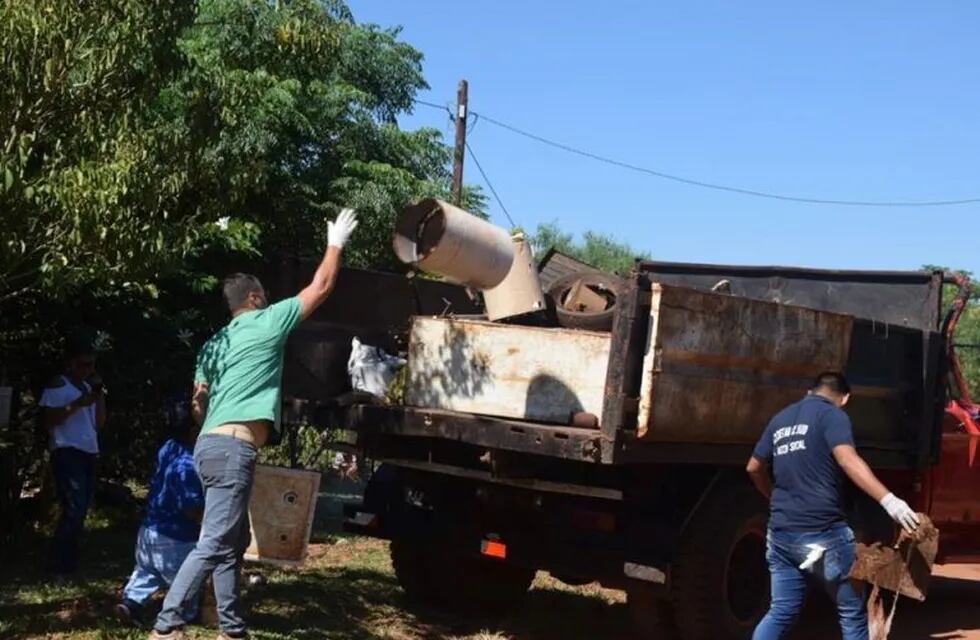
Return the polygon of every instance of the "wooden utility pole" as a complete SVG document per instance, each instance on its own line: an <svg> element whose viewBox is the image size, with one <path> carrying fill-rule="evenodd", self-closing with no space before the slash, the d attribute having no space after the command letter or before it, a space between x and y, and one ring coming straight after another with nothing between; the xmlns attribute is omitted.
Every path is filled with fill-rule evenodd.
<svg viewBox="0 0 980 640"><path fill-rule="evenodd" d="M464 79L459 82L457 96L457 108L455 118L455 140L452 185L452 193L455 206L461 206L462 202L463 167L466 145L465 139L466 133L468 109L468 82Z"/></svg>

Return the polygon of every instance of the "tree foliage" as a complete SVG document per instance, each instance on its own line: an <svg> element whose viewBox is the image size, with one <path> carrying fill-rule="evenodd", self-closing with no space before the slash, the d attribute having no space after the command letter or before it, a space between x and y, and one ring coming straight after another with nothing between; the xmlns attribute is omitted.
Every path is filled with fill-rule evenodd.
<svg viewBox="0 0 980 640"><path fill-rule="evenodd" d="M957 325L953 340L960 363L962 371L967 382L972 399L976 402L980 402L980 284L969 271L951 269L934 265L926 265L922 269L930 271L954 272L967 277L971 280L971 295ZM948 284L943 287L943 304L949 306L957 292L955 285Z"/></svg>
<svg viewBox="0 0 980 640"><path fill-rule="evenodd" d="M344 205L360 209L363 225L349 254L356 265L388 263L391 220L399 207L415 197L448 193L450 153L436 130L403 131L395 125L396 114L412 109L414 93L426 86L421 73L421 53L398 39L398 31L355 23L344 3L324 0L200 0L195 3L125 1L80 3L69 0L4 2L0 30L4 45L0 58L8 75L0 86L0 128L5 134L0 156L0 213L4 230L0 260L0 301L32 290L59 296L82 287L154 286L162 275L186 271L192 259L215 245L238 250L261 249L265 253L319 253L326 220ZM482 198L471 190L467 207L482 209ZM226 218L231 222L217 230L213 223Z"/></svg>
<svg viewBox="0 0 980 640"><path fill-rule="evenodd" d="M563 232L556 221L538 225L536 231L531 235L530 240L536 254L540 256L553 248L604 271L625 274L631 269L636 259L650 259L650 254L645 251L638 251L625 242L621 242L608 235L591 231L585 233L581 241L577 241L572 234Z"/></svg>
<svg viewBox="0 0 980 640"><path fill-rule="evenodd" d="M189 3L154 0L16 0L0 4L0 60L5 72L0 88L0 380L23 389L25 430L42 452L44 434L30 434L31 398L57 362L62 338L83 326L101 330L113 338L102 360L112 393L103 473L122 474L143 457L110 455L136 442L154 443L159 405L172 390L186 387L192 353L211 327L207 315L217 278L243 262L322 253L326 223L344 205L358 208L362 225L345 254L348 265L394 267L389 239L398 208L421 196L448 196L451 152L436 129L405 131L397 127L396 116L412 109L414 95L426 86L421 70L421 53L401 40L398 30L357 23L341 0L197 0ZM465 207L481 213L485 205L479 190L467 189Z"/></svg>

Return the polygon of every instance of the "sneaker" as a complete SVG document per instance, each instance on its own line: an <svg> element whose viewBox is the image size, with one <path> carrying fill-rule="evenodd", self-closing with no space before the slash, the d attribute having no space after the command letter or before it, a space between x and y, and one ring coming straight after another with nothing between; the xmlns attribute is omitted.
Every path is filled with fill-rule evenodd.
<svg viewBox="0 0 980 640"><path fill-rule="evenodd" d="M149 640L186 640L187 637L182 628L176 628L166 632L162 632L154 628L149 636Z"/></svg>

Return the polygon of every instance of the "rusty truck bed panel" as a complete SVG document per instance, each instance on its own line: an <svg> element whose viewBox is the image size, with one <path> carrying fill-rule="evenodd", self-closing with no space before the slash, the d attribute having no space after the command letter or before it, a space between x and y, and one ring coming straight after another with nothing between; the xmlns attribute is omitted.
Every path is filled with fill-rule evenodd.
<svg viewBox="0 0 980 640"><path fill-rule="evenodd" d="M842 272L643 263L632 277L613 330L603 425L604 435L612 442L602 459L615 463L660 462L673 458L696 459L698 450L728 445L744 450L753 444L772 414L804 393L814 375L825 369L844 369L855 389L847 409L854 425L857 443L880 467L924 466L937 458L938 427L943 406L941 335L937 332L940 274L920 273ZM859 308L869 302L885 302L885 308L906 310L901 316L928 329L839 314L840 307ZM809 300L815 309L801 310L788 305L763 302L768 296L737 296L743 276L754 286L765 280L773 291L790 292L796 301ZM706 292L721 279L733 279L730 297ZM840 290L842 299L828 305L822 295ZM664 285L664 281L702 289L698 291ZM652 305L659 303L659 312L651 312ZM833 310L816 310L819 303ZM874 291L867 301L861 296Z"/></svg>
<svg viewBox="0 0 980 640"><path fill-rule="evenodd" d="M344 427L356 432L361 447L386 436L439 439L470 444L481 447L527 453L589 463L599 462L601 453L601 434L598 430L531 423L450 411L402 407L355 405L344 413Z"/></svg>
<svg viewBox="0 0 980 640"><path fill-rule="evenodd" d="M942 272L918 271L913 272L832 270L781 267L712 265L648 261L640 263L639 269L656 282L705 290L724 280L728 280L733 295L841 313L898 326L930 331L938 330L941 319Z"/></svg>
<svg viewBox="0 0 980 640"><path fill-rule="evenodd" d="M497 368L512 387L504 404L512 405L510 417L480 415L455 403L434 408L421 384L408 396L417 407L360 407L353 409L347 423L373 437L420 442L451 441L480 447L612 465L675 462L710 464L742 462L773 412L803 395L814 375L825 369L844 369L855 390L849 407L859 448L877 467L923 467L936 459L944 397L942 336L938 333L941 280L937 274L840 272L641 263L619 296L613 327L608 336L608 357L587 350L578 359L599 360L600 371L583 380L587 366L569 372L567 386L575 396L602 385L600 429L582 429L543 423L540 416L526 413L530 379L526 371L506 373L507 367ZM482 367L492 372L514 346L507 336L537 335L541 328L495 324L491 361L459 356L442 373L454 384L467 380L466 367ZM563 353L564 332L555 330L544 355ZM720 279L730 279L731 296L707 292ZM440 342L450 352L461 344L456 338ZM565 362L562 373L576 365Z"/></svg>
<svg viewBox="0 0 980 640"><path fill-rule="evenodd" d="M771 415L803 395L816 371L844 369L848 356L853 320L851 316L655 283L651 285L650 321L640 391L636 432L638 442L696 442L720 444L753 444Z"/></svg>
<svg viewBox="0 0 980 640"><path fill-rule="evenodd" d="M569 424L572 414L587 413L599 416L602 411L605 372L609 354L609 334L573 330L519 326L472 320L418 317L414 319L410 334L405 399L406 405L550 423Z"/></svg>

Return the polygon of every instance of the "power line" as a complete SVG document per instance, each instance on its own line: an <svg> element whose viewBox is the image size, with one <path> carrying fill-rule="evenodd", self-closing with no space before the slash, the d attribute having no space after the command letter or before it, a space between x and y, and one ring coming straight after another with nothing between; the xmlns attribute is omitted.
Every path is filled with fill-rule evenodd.
<svg viewBox="0 0 980 640"><path fill-rule="evenodd" d="M440 110L447 111L452 116L452 112L448 105L441 105L434 103L418 99L414 99L414 102L417 104Z"/></svg>
<svg viewBox="0 0 980 640"><path fill-rule="evenodd" d="M527 131L493 118L484 114L472 111L470 112L489 123L514 133L554 148L614 166L695 187L783 201L825 205L878 207L912 207L953 206L980 203L980 198L951 199L928 201L875 201L831 199L794 196L715 183L671 174L608 157L550 139ZM417 103L442 109L439 105L417 100Z"/></svg>
<svg viewBox="0 0 980 640"><path fill-rule="evenodd" d="M469 143L466 143L466 149L491 192L494 198L504 213L512 228L518 227L501 200L498 194L479 161L475 155Z"/></svg>

